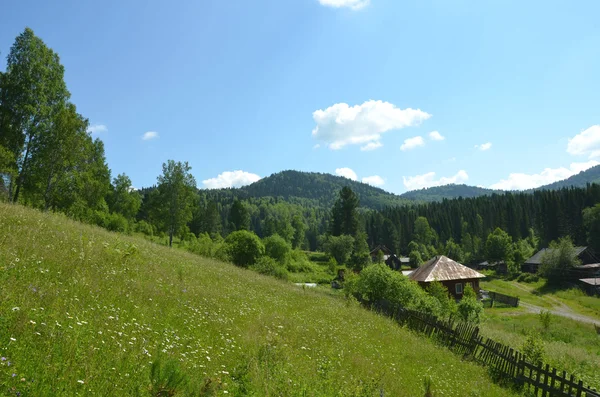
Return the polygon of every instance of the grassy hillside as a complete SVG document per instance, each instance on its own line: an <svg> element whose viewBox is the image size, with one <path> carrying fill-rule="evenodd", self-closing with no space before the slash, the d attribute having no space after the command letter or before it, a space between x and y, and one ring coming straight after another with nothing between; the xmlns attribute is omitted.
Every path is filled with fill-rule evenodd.
<svg viewBox="0 0 600 397"><path fill-rule="evenodd" d="M151 364L172 362L171 372L182 374L187 380L177 388L181 391L195 391L194 395L379 396L382 389L386 396L422 396L423 377L431 375L435 389L445 396L508 396L511 392L491 384L484 368L461 360L427 340L402 329L389 320L320 292L306 290L226 264L203 259L188 253L76 223L60 216L41 213L21 207L0 205L0 394L49 395L155 395L160 382L154 382L154 394L149 394ZM170 372L163 367L163 378Z"/></svg>

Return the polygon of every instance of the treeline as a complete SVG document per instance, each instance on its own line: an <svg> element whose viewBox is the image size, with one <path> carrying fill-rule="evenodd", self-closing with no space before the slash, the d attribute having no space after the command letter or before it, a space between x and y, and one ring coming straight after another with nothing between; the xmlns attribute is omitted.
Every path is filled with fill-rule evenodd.
<svg viewBox="0 0 600 397"><path fill-rule="evenodd" d="M368 261L368 249L383 243L398 254L409 255L416 264L442 253L466 263L482 260L508 260L517 263L533 250L563 236L569 236L578 245L589 243L600 249L600 209L594 206L600 202L600 186L537 191L532 193L509 193L423 204L408 203L405 199L361 183L324 174L285 171L240 189L198 190L188 163L167 161L154 187L135 191L128 176L121 173L111 180L111 172L106 163L102 141L91 137L87 118L77 112L64 81L64 69L58 56L28 29L16 38L8 54L6 71L0 75L0 198L46 210L63 212L76 219L122 232L137 232L168 239L213 241L218 242L237 231L251 231L261 238L277 235L294 249L327 251L340 263L361 269Z"/></svg>

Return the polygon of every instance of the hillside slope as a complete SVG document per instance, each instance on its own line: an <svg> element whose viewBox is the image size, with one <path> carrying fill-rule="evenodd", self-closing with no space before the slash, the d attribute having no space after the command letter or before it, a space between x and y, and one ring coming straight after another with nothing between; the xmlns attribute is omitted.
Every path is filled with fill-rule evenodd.
<svg viewBox="0 0 600 397"><path fill-rule="evenodd" d="M464 396L466 390L480 396L508 396L512 393L491 383L484 368L462 361L451 353L399 327L389 320L319 291L305 291L292 285L223 263L202 259L191 254L73 222L61 216L40 213L23 207L0 204L0 356L0 394L53 395L149 395L151 363L163 363L172 358L174 367L189 380L176 388L202 395L241 395L379 396L382 389L389 396L421 396L424 375L431 375L435 389L445 396Z"/></svg>
<svg viewBox="0 0 600 397"><path fill-rule="evenodd" d="M561 181L554 182L554 183L542 186L536 189L537 190L545 189L546 190L554 190L563 188L568 187L584 187L588 184L593 183L600 183L600 165L598 165L581 172L566 179Z"/></svg>
<svg viewBox="0 0 600 397"><path fill-rule="evenodd" d="M472 198L485 195L502 194L502 191L461 184L450 184L448 185L434 187L411 191L402 194L400 197L411 200L426 202L441 201L444 199L452 199L461 197L466 198Z"/></svg>
<svg viewBox="0 0 600 397"><path fill-rule="evenodd" d="M345 186L349 186L360 198L362 208L381 209L385 207L411 203L411 201L376 187L342 177L324 173L303 172L289 170L273 174L249 185L239 188L207 191L208 195L234 195L241 199L252 197L280 197L290 202L303 203L330 208L338 197L338 192Z"/></svg>

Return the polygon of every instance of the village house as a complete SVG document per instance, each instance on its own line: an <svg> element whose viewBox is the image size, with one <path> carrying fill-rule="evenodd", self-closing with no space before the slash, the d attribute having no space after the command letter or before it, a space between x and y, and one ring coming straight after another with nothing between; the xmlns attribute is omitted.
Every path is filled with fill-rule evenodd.
<svg viewBox="0 0 600 397"><path fill-rule="evenodd" d="M383 259L384 263L394 270L400 270L402 263L401 259L396 256L393 252L384 245L379 245L373 249L370 253L371 259L374 264L378 259L378 254L380 250L383 254Z"/></svg>
<svg viewBox="0 0 600 397"><path fill-rule="evenodd" d="M548 252L552 252L552 248L544 248L534 254L531 258L527 259L521 267L522 272L537 273L541 263L544 254ZM584 247L575 247L575 254L580 260L582 265L594 264L600 262L591 248L583 246Z"/></svg>
<svg viewBox="0 0 600 397"><path fill-rule="evenodd" d="M477 293L479 290L479 280L486 276L445 256L441 255L433 258L413 271L408 277L412 280L418 282L422 287L426 288L428 284L434 281L438 281L443 284L454 297L458 299L462 298L465 286L470 285Z"/></svg>

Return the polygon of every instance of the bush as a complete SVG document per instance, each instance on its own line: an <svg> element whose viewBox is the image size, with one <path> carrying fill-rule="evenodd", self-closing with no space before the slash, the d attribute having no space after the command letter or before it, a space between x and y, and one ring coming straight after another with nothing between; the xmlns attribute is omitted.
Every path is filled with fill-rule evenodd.
<svg viewBox="0 0 600 397"><path fill-rule="evenodd" d="M536 274L526 273L522 273L517 277L517 281L527 283L531 283L538 282L539 280L539 276Z"/></svg>
<svg viewBox="0 0 600 397"><path fill-rule="evenodd" d="M437 281L432 281L427 288L427 292L440 303L442 315L444 317L453 317L457 312L457 307L456 303L454 299L449 293L447 288L441 283Z"/></svg>
<svg viewBox="0 0 600 397"><path fill-rule="evenodd" d="M339 236L329 236L324 244L324 248L327 253L332 257L340 264L347 264L353 251L354 245L354 237L347 235L343 235Z"/></svg>
<svg viewBox="0 0 600 397"><path fill-rule="evenodd" d="M318 271L318 265L315 264L309 261L306 255L302 251L298 250L291 250L287 256L286 265L287 269L291 272L298 273L312 273Z"/></svg>
<svg viewBox="0 0 600 397"><path fill-rule="evenodd" d="M539 314L539 320L544 330L547 331L549 328L551 324L552 320L552 316L549 310L542 310Z"/></svg>
<svg viewBox="0 0 600 397"><path fill-rule="evenodd" d="M459 317L462 321L475 324L479 324L483 318L484 311L482 303L477 300L476 294L472 288L468 284L466 288L465 288L463 296L457 307L457 312Z"/></svg>
<svg viewBox="0 0 600 397"><path fill-rule="evenodd" d="M143 220L141 220L135 224L135 230L140 233L141 233L147 236L153 236L154 234L154 230L151 224Z"/></svg>
<svg viewBox="0 0 600 397"><path fill-rule="evenodd" d="M116 213L112 213L106 217L106 228L110 231L121 232L123 233L128 231L129 224L127 220L123 215Z"/></svg>
<svg viewBox="0 0 600 397"><path fill-rule="evenodd" d="M521 350L527 361L533 364L537 365L541 365L544 360L545 351L543 343L540 336L534 333L530 333L523 344Z"/></svg>
<svg viewBox="0 0 600 397"><path fill-rule="evenodd" d="M257 235L246 230L238 230L228 235L224 242L227 244L227 252L233 263L242 267L247 267L256 263L260 257L264 255L265 251L265 247Z"/></svg>
<svg viewBox="0 0 600 397"><path fill-rule="evenodd" d="M287 280L288 278L288 273L286 268L272 258L267 256L260 258L256 264L249 268L261 274L272 276L280 279Z"/></svg>
<svg viewBox="0 0 600 397"><path fill-rule="evenodd" d="M383 264L375 264L369 266L362 271L357 281L351 283L356 293L372 303L379 301L384 300L389 302L393 308L403 307L420 311L438 316L442 314L442 309L438 300L428 294L416 283L410 280L398 272L392 270L387 266Z"/></svg>
<svg viewBox="0 0 600 397"><path fill-rule="evenodd" d="M290 244L284 239L278 235L271 235L263 240L266 255L282 264L287 260L290 253L292 249Z"/></svg>

